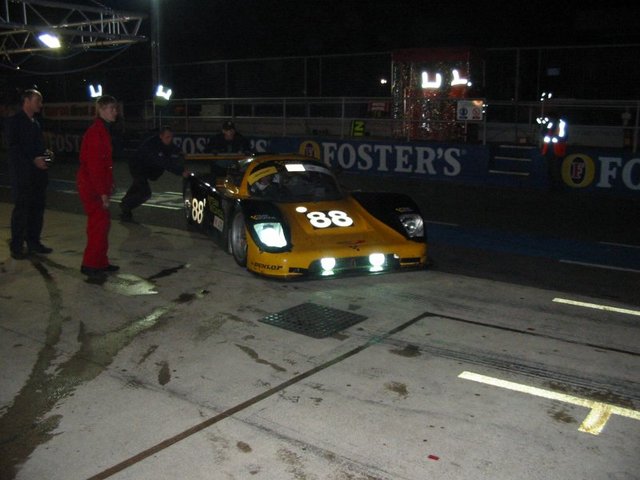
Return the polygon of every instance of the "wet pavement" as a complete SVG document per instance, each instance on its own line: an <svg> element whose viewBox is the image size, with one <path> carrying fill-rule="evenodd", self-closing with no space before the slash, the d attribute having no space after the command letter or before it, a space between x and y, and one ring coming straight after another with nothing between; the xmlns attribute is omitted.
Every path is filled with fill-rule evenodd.
<svg viewBox="0 0 640 480"><path fill-rule="evenodd" d="M605 241L634 247L635 232L623 225L635 206L627 201L601 200L619 206L612 221L598 220L599 203L579 198L589 210L567 217L560 212L576 203L548 211L554 199L535 191L524 197L508 190L481 194L479 190L434 186L422 194L430 219L444 230L456 224L495 231L511 222L512 249L491 250L499 241L487 234L481 246L449 240L433 250L443 260L457 258L460 265L399 274L301 282L276 282L244 272L205 235L184 229L181 211L164 208L136 211L140 223L112 222L110 254L122 270L99 282L90 282L78 271L84 243L84 217L68 193L52 192L43 239L55 252L21 261L10 259L7 243L10 203L0 202L0 344L0 479L38 479L402 479L637 478L640 445L639 310L631 291L639 276L629 259L625 271L561 264L541 247L537 258L521 246L532 233L543 239L552 234L567 242ZM361 317L356 323L325 338L314 338L266 323L262 319L301 305L311 305ZM157 193L180 190L178 178L166 174L154 188ZM495 275L478 274L489 263L500 266ZM526 215L512 216L517 206L529 205ZM614 285L629 293L615 297ZM549 221L535 213L546 210Z"/></svg>

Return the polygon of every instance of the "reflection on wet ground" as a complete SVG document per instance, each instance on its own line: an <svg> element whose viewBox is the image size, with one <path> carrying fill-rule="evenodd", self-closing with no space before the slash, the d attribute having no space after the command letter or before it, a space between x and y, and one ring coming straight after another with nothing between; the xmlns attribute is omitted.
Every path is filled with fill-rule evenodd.
<svg viewBox="0 0 640 480"><path fill-rule="evenodd" d="M36 448L53 437L61 419L60 415L50 414L59 401L72 395L79 386L93 380L111 364L118 353L140 334L158 325L175 306L203 296L207 292L183 293L167 305L156 308L146 316L134 320L113 331L100 334L87 332L84 319L69 319L63 315L63 294L48 268L80 276L80 272L47 259L32 259L32 264L40 274L48 291L49 310L46 337L27 380L10 405L2 410L0 421L0 478L4 480L14 478L19 468ZM119 294L130 296L156 294L155 285L151 280L168 276L181 270L185 265L164 270L146 279L127 274L121 274L107 277L101 286L106 289ZM79 320L78 333L79 350L69 358L61 362L63 351L58 347L61 337L63 321ZM163 363L158 374L158 382L163 385L170 381L171 375L168 363Z"/></svg>

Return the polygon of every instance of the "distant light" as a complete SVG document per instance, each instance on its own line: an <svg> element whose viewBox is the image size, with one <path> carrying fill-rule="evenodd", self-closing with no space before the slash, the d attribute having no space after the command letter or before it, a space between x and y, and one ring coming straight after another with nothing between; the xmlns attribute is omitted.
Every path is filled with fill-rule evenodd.
<svg viewBox="0 0 640 480"><path fill-rule="evenodd" d="M158 97L164 98L165 100L169 100L172 94L172 89L164 90L164 86L160 84L157 88L155 95Z"/></svg>
<svg viewBox="0 0 640 480"><path fill-rule="evenodd" d="M60 48L61 46L60 40L57 36L47 33L43 33L38 36L38 38L43 44L49 48L54 49Z"/></svg>
<svg viewBox="0 0 640 480"><path fill-rule="evenodd" d="M564 138L566 135L566 122L561 119L559 120L558 133L558 137L560 138Z"/></svg>
<svg viewBox="0 0 640 480"><path fill-rule="evenodd" d="M299 213L306 213L307 211L307 207L303 206L299 206L294 210Z"/></svg>
<svg viewBox="0 0 640 480"><path fill-rule="evenodd" d="M460 75L458 70L457 69L453 69L452 71L452 75L451 86L466 85L468 85L468 79L464 78L460 78Z"/></svg>
<svg viewBox="0 0 640 480"><path fill-rule="evenodd" d="M431 81L429 80L429 76L428 72L424 71L422 73L422 85L421 85L423 89L437 89L441 87L442 81L442 75L437 72L435 76L435 80Z"/></svg>
<svg viewBox="0 0 640 480"><path fill-rule="evenodd" d="M386 85L388 82L389 81L385 78L381 78L380 80L380 84L382 85Z"/></svg>
<svg viewBox="0 0 640 480"><path fill-rule="evenodd" d="M90 97L92 98L96 98L102 96L103 89L101 84L98 84L96 88L93 84L89 85L89 89Z"/></svg>

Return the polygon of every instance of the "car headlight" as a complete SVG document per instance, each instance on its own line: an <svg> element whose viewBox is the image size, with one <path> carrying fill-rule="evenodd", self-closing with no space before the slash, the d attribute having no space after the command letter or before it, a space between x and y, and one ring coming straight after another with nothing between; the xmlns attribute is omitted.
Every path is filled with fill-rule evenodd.
<svg viewBox="0 0 640 480"><path fill-rule="evenodd" d="M259 239L265 246L279 248L286 246L287 243L281 223L275 222L270 222L268 223L256 223L253 227Z"/></svg>
<svg viewBox="0 0 640 480"><path fill-rule="evenodd" d="M399 218L408 236L411 238L424 236L424 223L422 218L420 214L414 213L404 213L406 214L401 214Z"/></svg>

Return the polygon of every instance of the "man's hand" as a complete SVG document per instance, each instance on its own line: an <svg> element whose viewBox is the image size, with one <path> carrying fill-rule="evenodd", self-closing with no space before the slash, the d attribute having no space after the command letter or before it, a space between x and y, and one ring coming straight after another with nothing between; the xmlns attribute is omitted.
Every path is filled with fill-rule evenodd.
<svg viewBox="0 0 640 480"><path fill-rule="evenodd" d="M101 198L103 209L107 210L109 208L109 204L110 200L109 201L109 196L105 194L104 194L100 196L102 197Z"/></svg>
<svg viewBox="0 0 640 480"><path fill-rule="evenodd" d="M45 160L45 156L38 156L34 158L34 163L36 167L43 170L47 170L48 169L48 165Z"/></svg>

